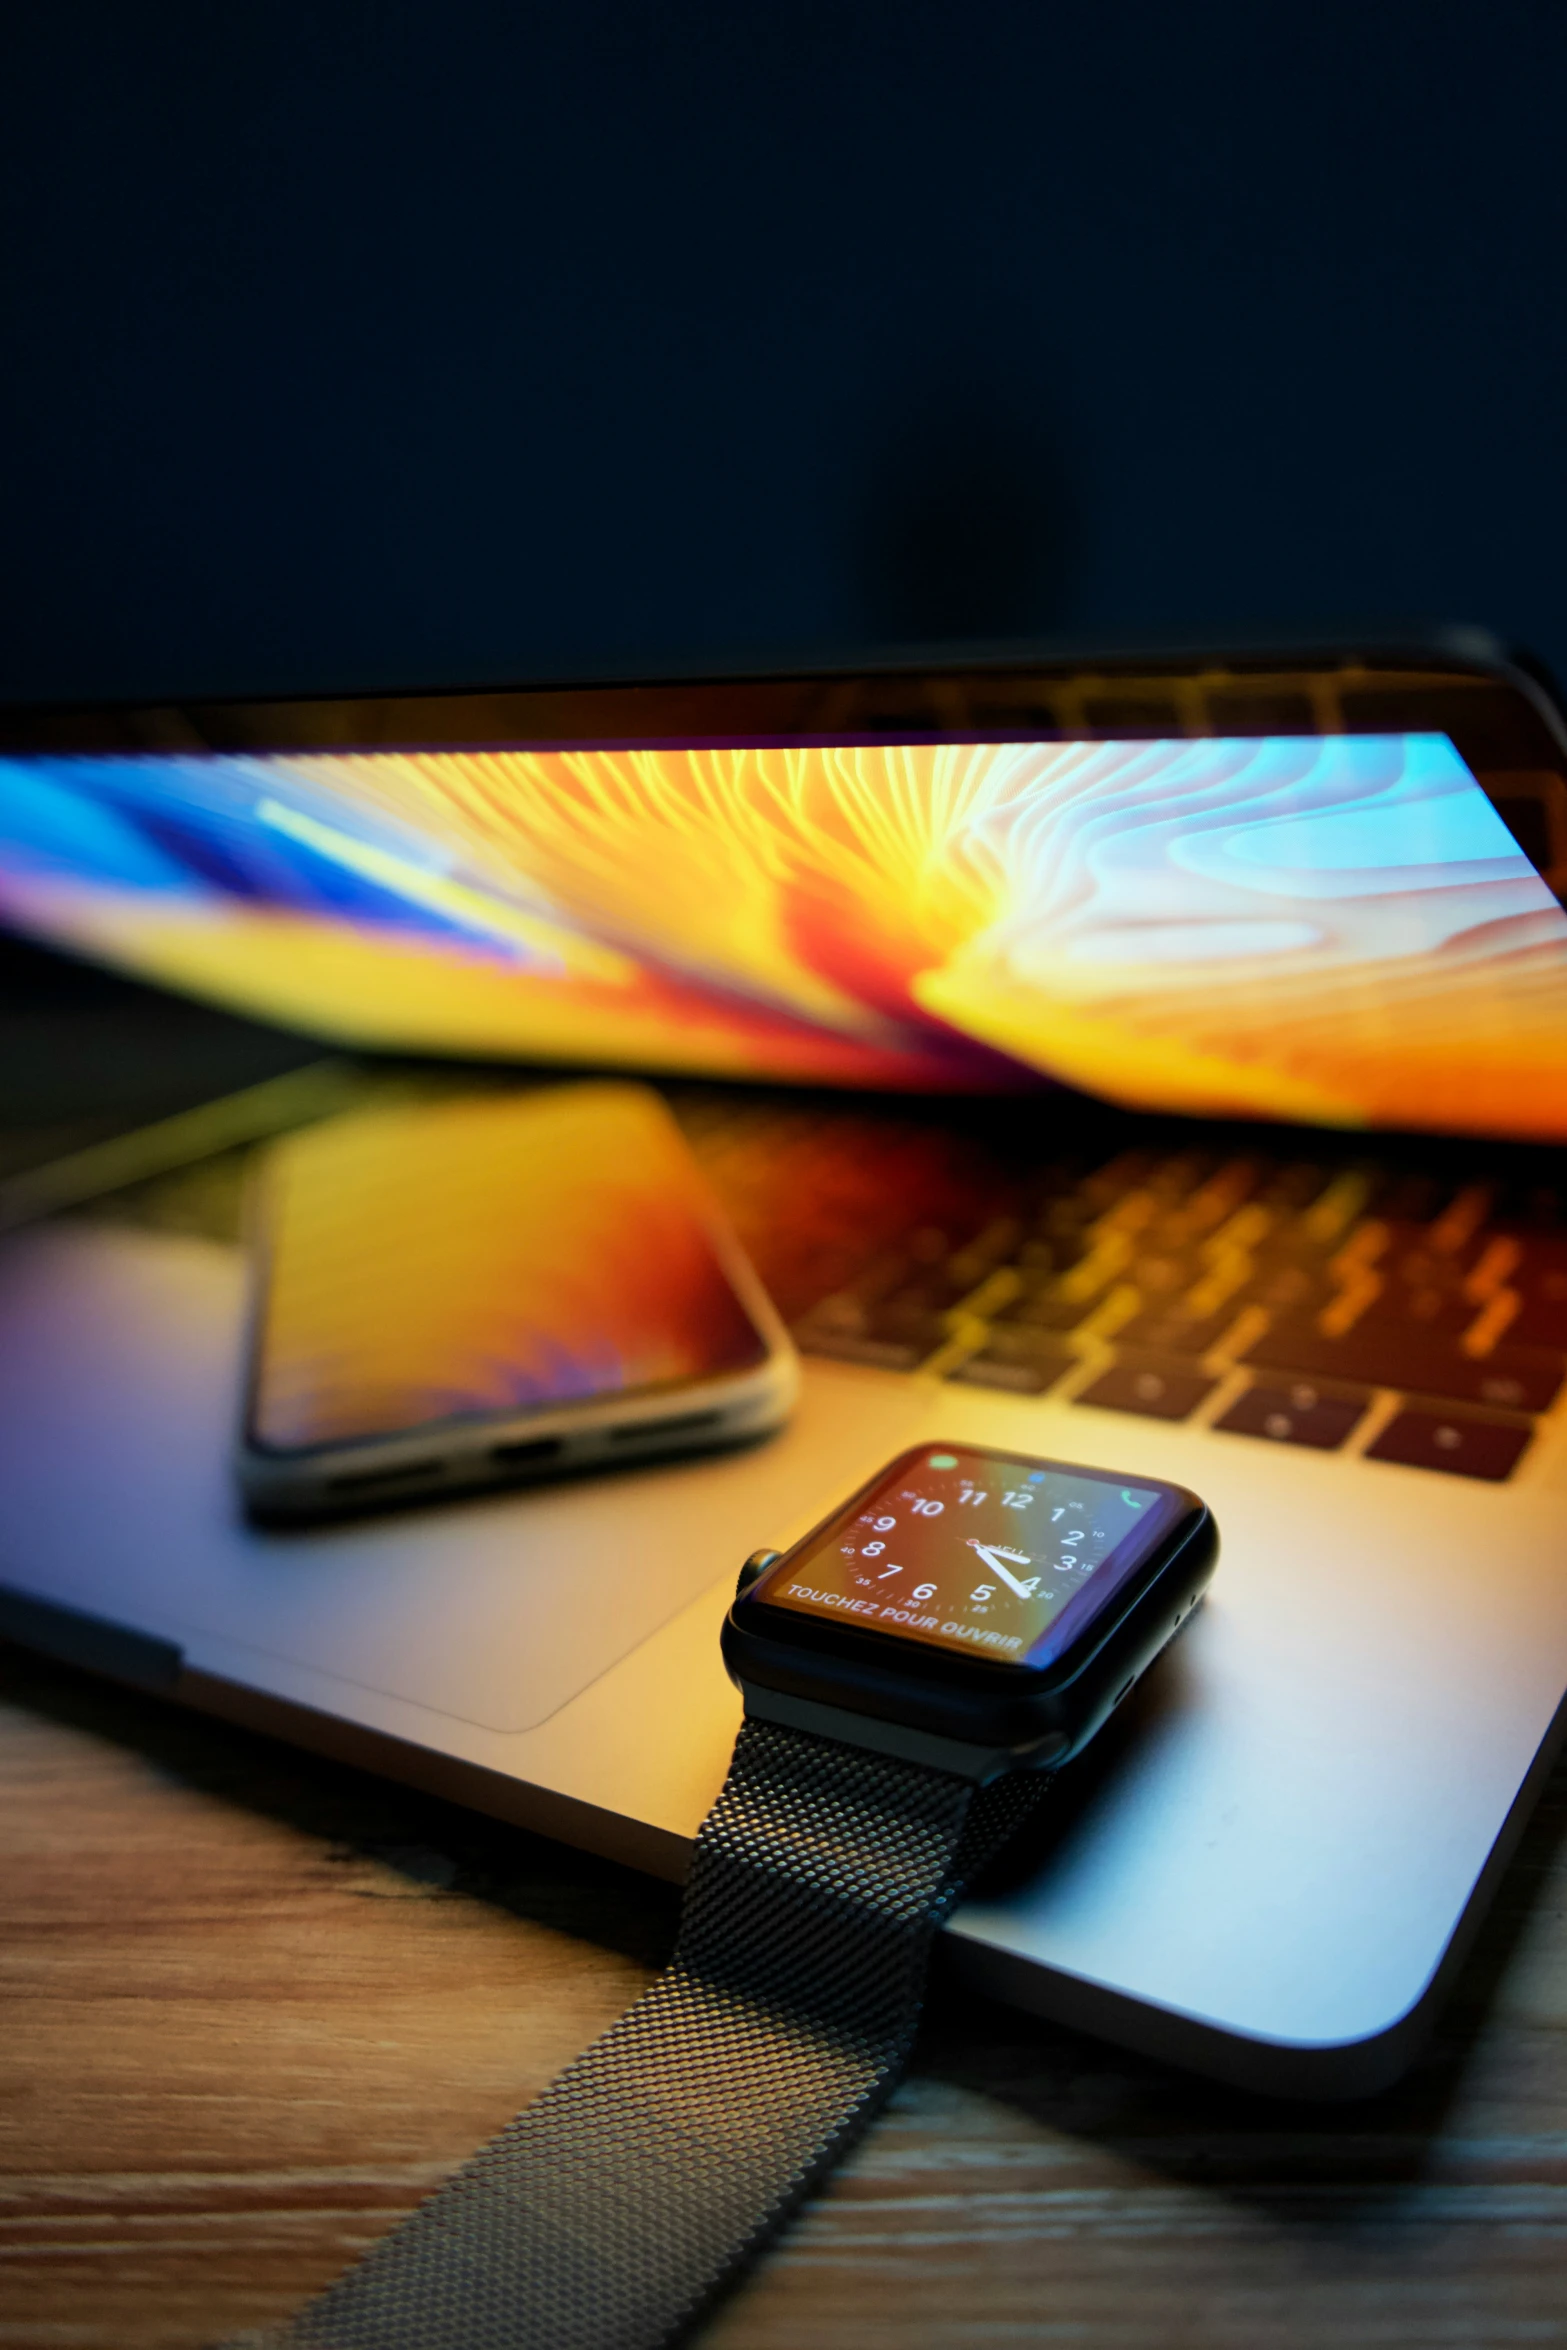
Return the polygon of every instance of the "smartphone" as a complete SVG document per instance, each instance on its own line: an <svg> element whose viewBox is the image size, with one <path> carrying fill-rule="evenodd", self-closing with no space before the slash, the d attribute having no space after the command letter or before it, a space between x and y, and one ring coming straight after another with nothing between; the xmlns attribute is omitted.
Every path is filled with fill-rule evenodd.
<svg viewBox="0 0 1567 2350"><path fill-rule="evenodd" d="M253 1287L237 1476L246 1505L261 1518L314 1518L488 1485L728 1446L777 1429L797 1396L798 1364L785 1328L724 1219L673 1118L655 1091L631 1083L582 1083L381 1106L342 1114L273 1144L260 1165L248 1211Z"/></svg>

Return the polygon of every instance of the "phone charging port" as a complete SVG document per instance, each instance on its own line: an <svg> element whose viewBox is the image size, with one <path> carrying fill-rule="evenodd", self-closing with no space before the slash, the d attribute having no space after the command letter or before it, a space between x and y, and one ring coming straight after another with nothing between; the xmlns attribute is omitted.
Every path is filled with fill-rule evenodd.
<svg viewBox="0 0 1567 2350"><path fill-rule="evenodd" d="M490 1458L496 1465L514 1467L542 1462L558 1455L564 1449L560 1438L517 1439L490 1447Z"/></svg>

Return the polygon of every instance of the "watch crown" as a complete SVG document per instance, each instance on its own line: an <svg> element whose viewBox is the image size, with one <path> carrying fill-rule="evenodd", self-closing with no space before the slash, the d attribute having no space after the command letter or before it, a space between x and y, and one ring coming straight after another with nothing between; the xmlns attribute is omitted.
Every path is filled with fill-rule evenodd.
<svg viewBox="0 0 1567 2350"><path fill-rule="evenodd" d="M736 1598L743 1596L782 1554L773 1549L762 1549L753 1553L746 1561L740 1571L736 1588Z"/></svg>

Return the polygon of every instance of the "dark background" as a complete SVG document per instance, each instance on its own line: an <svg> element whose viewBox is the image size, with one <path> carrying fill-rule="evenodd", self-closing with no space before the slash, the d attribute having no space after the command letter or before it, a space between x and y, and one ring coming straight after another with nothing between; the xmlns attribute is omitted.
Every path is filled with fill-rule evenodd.
<svg viewBox="0 0 1567 2350"><path fill-rule="evenodd" d="M439 7L417 0L182 6L34 2L9 13L0 53L1 693L19 696L470 682L940 638L1457 618L1487 622L1567 669L1567 326L1562 245L1567 9L1418 0L989 6L985 0L676 0Z"/></svg>

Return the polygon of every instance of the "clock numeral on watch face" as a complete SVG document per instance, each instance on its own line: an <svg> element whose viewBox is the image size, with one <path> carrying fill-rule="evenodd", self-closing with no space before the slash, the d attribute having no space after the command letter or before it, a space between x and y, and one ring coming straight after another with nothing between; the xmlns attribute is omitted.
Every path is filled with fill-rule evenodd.
<svg viewBox="0 0 1567 2350"><path fill-rule="evenodd" d="M821 1583L796 1583L783 1601L849 1620L860 1617L891 1637L930 1640L974 1655L1033 1657L1057 1618L1081 1614L1084 1591L1127 1537L1129 1512L1144 1509L1144 1526L1161 1496L1132 1489L1112 1493L1098 1474L1045 1467L976 1451L908 1455L882 1484L861 1490L802 1563ZM903 1483L928 1474L935 1487ZM965 1557L972 1551L980 1580ZM877 1595L882 1581L897 1587ZM945 1609L957 1622L937 1620ZM903 1561L890 1556L895 1541Z"/></svg>

